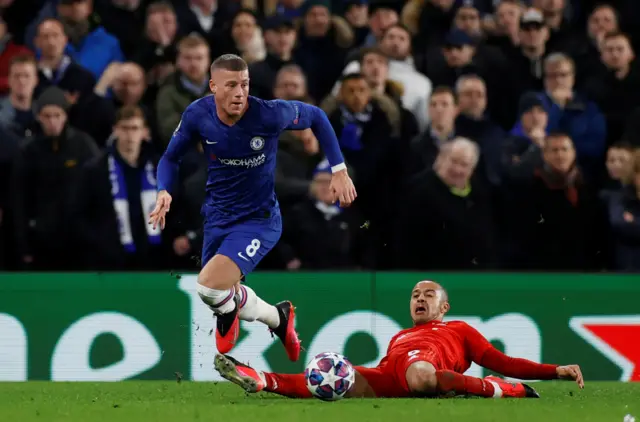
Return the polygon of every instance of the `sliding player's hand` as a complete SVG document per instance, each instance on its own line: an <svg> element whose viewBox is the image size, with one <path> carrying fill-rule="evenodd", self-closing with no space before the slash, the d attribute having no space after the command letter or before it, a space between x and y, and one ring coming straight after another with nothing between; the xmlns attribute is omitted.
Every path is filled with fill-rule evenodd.
<svg viewBox="0 0 640 422"><path fill-rule="evenodd" d="M334 196L334 201L336 200L340 202L340 206L347 207L354 201L357 195L354 185L346 170L346 169L334 173L331 180L330 189Z"/></svg>
<svg viewBox="0 0 640 422"><path fill-rule="evenodd" d="M171 195L165 190L163 190L158 193L157 197L156 206L152 212L151 211L149 222L155 230L159 225L162 230L165 226L165 219L166 215L169 210L172 199Z"/></svg>
<svg viewBox="0 0 640 422"><path fill-rule="evenodd" d="M581 371L580 367L577 365L568 365L564 366L560 366L555 369L559 379L570 380L576 381L580 388L584 388L584 380Z"/></svg>

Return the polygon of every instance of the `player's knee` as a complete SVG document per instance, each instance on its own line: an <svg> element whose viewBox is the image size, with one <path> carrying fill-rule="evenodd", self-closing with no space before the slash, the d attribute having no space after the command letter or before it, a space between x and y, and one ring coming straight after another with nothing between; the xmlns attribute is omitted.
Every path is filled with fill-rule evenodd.
<svg viewBox="0 0 640 422"><path fill-rule="evenodd" d="M208 288L218 290L225 290L233 288L240 280L242 275L240 270L237 265L232 260L225 256L221 255L216 255L208 262L200 272L198 276L198 283Z"/></svg>
<svg viewBox="0 0 640 422"><path fill-rule="evenodd" d="M407 384L412 393L419 394L431 394L435 392L437 387L436 369L430 362L420 361L412 364L407 370L405 375L406 377Z"/></svg>

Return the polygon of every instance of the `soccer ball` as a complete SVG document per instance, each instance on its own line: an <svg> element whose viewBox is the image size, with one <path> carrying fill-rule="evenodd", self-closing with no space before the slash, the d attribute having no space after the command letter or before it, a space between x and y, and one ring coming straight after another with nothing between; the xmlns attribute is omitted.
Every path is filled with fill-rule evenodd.
<svg viewBox="0 0 640 422"><path fill-rule="evenodd" d="M304 373L308 389L316 397L325 401L334 401L342 399L345 395L353 386L355 382L355 371L351 363L343 356L339 354L327 352L315 356L307 365Z"/></svg>

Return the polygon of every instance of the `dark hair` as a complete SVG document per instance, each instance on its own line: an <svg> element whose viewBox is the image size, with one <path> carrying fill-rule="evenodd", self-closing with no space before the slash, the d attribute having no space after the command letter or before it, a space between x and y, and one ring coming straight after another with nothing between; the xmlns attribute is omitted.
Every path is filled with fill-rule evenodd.
<svg viewBox="0 0 640 422"><path fill-rule="evenodd" d="M631 39L629 35L623 32L619 31L615 31L611 32L608 32L604 37L603 41L608 41L608 40L620 37L625 38L629 43L632 47Z"/></svg>
<svg viewBox="0 0 640 422"><path fill-rule="evenodd" d="M455 105L459 104L458 103L458 98L455 92L451 87L444 85L439 85L434 88L430 96L430 98L432 98L437 95L444 94L448 94L452 96Z"/></svg>
<svg viewBox="0 0 640 422"><path fill-rule="evenodd" d="M37 63L35 58L30 54L19 54L10 59L9 70L11 70L12 69L14 65L25 64L30 64L37 68Z"/></svg>
<svg viewBox="0 0 640 422"><path fill-rule="evenodd" d="M173 6L169 1L161 0L150 4L147 8L146 13L147 18L152 15L156 13L161 13L166 12L171 13L175 15L175 10Z"/></svg>
<svg viewBox="0 0 640 422"><path fill-rule="evenodd" d="M139 106L131 105L127 106L124 106L117 111L115 119L116 124L122 121L128 120L136 118L140 118L144 121L146 126L146 120L144 112Z"/></svg>
<svg viewBox="0 0 640 422"><path fill-rule="evenodd" d="M248 69L248 65L240 56L233 54L224 54L215 60L214 60L212 64L210 69L212 73L216 70L221 69L231 71L243 71Z"/></svg>
<svg viewBox="0 0 640 422"><path fill-rule="evenodd" d="M621 149L629 152L633 152L637 149L632 144L626 141L619 141L614 143L607 149Z"/></svg>
<svg viewBox="0 0 640 422"><path fill-rule="evenodd" d="M346 74L341 77L340 80L343 83L350 80L361 80L365 79L364 75L362 73L356 72L352 72L347 74Z"/></svg>
<svg viewBox="0 0 640 422"><path fill-rule="evenodd" d="M388 63L388 56L378 47L365 47L361 49L360 50L358 56L358 60L361 66L366 56L371 54L376 55L383 57Z"/></svg>
<svg viewBox="0 0 640 422"><path fill-rule="evenodd" d="M398 28L404 31L408 34L410 38L412 37L412 33L411 32L407 26L401 23L396 23L392 25L391 25L385 29L383 36L383 39L389 31L395 28Z"/></svg>
<svg viewBox="0 0 640 422"><path fill-rule="evenodd" d="M548 133L545 138L547 140L552 139L565 138L569 139L573 146L573 140L569 134L565 132L559 131L551 131L553 132Z"/></svg>

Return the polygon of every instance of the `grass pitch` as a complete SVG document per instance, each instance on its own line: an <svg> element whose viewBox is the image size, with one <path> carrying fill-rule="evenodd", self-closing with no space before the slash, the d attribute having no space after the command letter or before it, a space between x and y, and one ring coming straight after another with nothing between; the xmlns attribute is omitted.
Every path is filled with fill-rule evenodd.
<svg viewBox="0 0 640 422"><path fill-rule="evenodd" d="M426 421L507 421L566 422L607 421L622 422L625 415L632 414L640 422L640 383L592 382L581 392L575 384L567 382L532 383L541 395L542 399L510 399L506 400L482 399L354 399L328 403L313 399L305 400L293 400L266 393L248 395L231 383L160 382L143 381L111 383L56 383L48 382L0 383L0 420L26 422L96 422L100 421L137 422L186 422L190 421L247 422L294 422L331 420L352 421L359 419L366 422L419 420Z"/></svg>

